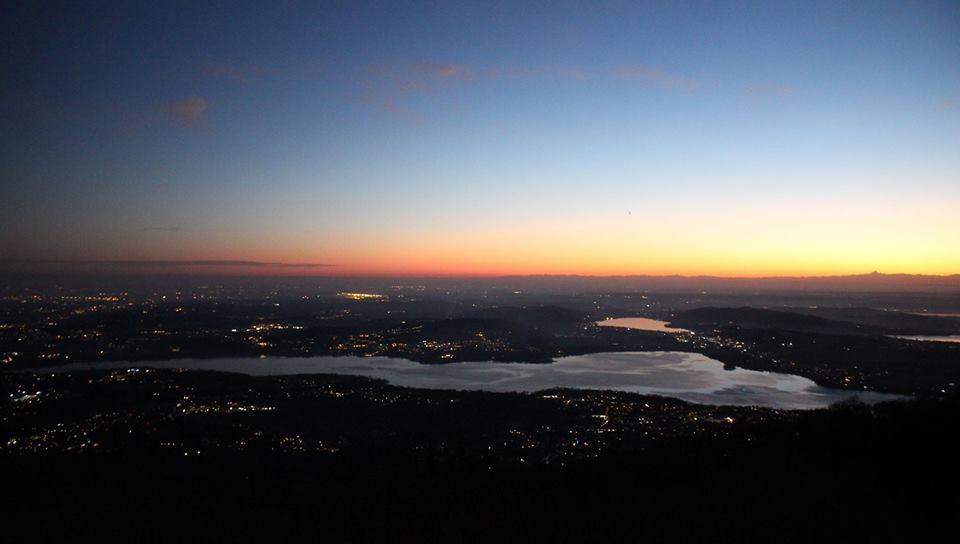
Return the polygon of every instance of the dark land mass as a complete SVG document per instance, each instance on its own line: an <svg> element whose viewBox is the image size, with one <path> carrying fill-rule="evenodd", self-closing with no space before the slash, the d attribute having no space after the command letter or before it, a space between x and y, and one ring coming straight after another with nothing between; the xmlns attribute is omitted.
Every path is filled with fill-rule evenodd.
<svg viewBox="0 0 960 544"><path fill-rule="evenodd" d="M905 312L858 307L842 308L793 308L789 310L797 313L815 315L836 320L855 323L884 330L891 334L942 335L948 335L960 333L960 315L956 316L921 315Z"/></svg>
<svg viewBox="0 0 960 544"><path fill-rule="evenodd" d="M956 319L857 309L826 309L822 314L851 319L844 321L799 313L751 308L701 308L677 313L672 320L672 325L691 329L712 340L703 344L701 352L726 363L750 369L782 372L805 376L824 386L851 389L870 389L908 394L937 395L956 391L960 378L960 344L907 340L886 336L890 334L954 334Z"/></svg>
<svg viewBox="0 0 960 544"><path fill-rule="evenodd" d="M795 308L776 310L747 307L731 308L703 307L677 313L671 320L672 325L702 332L708 332L725 327L776 329L800 332L835 334L884 335L950 335L960 333L960 318L918 315L901 312L876 310L868 308Z"/></svg>
<svg viewBox="0 0 960 544"><path fill-rule="evenodd" d="M559 279L535 293L490 280L425 282L286 280L270 279L130 284L125 287L17 287L0 296L0 465L5 537L13 541L116 540L129 541L493 541L849 541L914 539L922 532L949 541L956 540L958 396L960 344L902 340L888 334L950 334L956 319L891 311L956 313L960 308L957 294L934 291L836 293L825 291L648 292L578 291ZM405 389L354 376L253 377L227 373L164 371L141 368L148 361L179 358L343 355L398 356L430 364L473 360L547 363L566 354L644 350L699 351L728 365L802 375L829 387L906 393L913 399L869 407L851 402L812 412L698 405L666 398L597 391L548 390L533 395ZM595 326L597 319L630 316L655 317L686 325L695 333L673 334ZM78 361L129 361L140 368L49 374L43 368Z"/></svg>
<svg viewBox="0 0 960 544"><path fill-rule="evenodd" d="M691 351L705 354L730 366L797 374L829 387L937 396L951 392L960 381L960 344L908 341L887 334L955 333L958 319L848 306L800 310L729 307L683 308L702 300L704 295L653 294L599 295L520 295L505 293L429 291L425 286L402 287L358 301L343 297L356 294L286 292L279 288L255 295L222 287L139 295L67 290L45 295L31 293L8 296L0 301L0 361L11 368L39 368L73 362L121 361L138 362L184 358L287 356L292 357L352 355L398 357L424 363L472 361L548 363L562 356L614 351ZM596 326L593 321L612 315L659 316L698 334L679 335ZM722 296L721 301L743 300Z"/></svg>
<svg viewBox="0 0 960 544"><path fill-rule="evenodd" d="M864 334L868 332L862 325L791 312L746 307L738 308L714 308L707 307L680 312L672 319L670 325L700 332L712 332L725 327L733 326L743 328L763 328L818 333L851 334Z"/></svg>
<svg viewBox="0 0 960 544"><path fill-rule="evenodd" d="M0 470L4 476L4 535L13 541L49 542L90 538L100 541L282 541L287 540L472 542L505 541L569 542L662 540L759 542L864 541L932 535L947 542L957 537L955 487L959 484L954 439L960 428L957 396L867 406L848 402L826 410L803 412L693 405L665 398L600 392L552 391L531 395L410 390L360 378L319 376L258 378L213 372L121 371L64 374L0 373Z"/></svg>
<svg viewBox="0 0 960 544"><path fill-rule="evenodd" d="M750 369L790 373L807 377L824 386L848 389L865 389L926 396L936 396L956 391L960 378L960 345L953 343L912 341L876 336L838 335L795 332L778 329L747 329L728 327L718 331L719 342L734 347L726 349L706 346L702 352L726 363Z"/></svg>

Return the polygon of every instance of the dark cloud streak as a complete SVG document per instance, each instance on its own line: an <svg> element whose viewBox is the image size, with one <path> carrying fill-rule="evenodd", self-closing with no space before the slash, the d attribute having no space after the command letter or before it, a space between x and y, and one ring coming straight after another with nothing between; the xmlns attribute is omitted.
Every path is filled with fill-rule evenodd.
<svg viewBox="0 0 960 544"><path fill-rule="evenodd" d="M238 260L38 260L34 261L22 261L22 263L47 264L55 264L81 266L132 267L137 268L194 266L213 267L228 267L233 266L275 268L308 268L331 267L336 265L325 263L293 263L262 261Z"/></svg>

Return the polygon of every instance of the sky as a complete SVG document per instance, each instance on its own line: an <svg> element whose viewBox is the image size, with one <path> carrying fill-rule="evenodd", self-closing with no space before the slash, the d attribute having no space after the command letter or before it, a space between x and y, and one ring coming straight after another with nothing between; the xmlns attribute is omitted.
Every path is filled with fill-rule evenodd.
<svg viewBox="0 0 960 544"><path fill-rule="evenodd" d="M17 2L0 21L0 262L248 273L402 276L533 274L833 275L871 272L960 274L960 2L513 2Z"/></svg>

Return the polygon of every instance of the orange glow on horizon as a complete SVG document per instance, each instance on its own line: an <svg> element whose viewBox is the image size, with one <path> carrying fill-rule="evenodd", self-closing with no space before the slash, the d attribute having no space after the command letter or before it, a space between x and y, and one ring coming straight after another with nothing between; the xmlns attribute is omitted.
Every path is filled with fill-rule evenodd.
<svg viewBox="0 0 960 544"><path fill-rule="evenodd" d="M537 216L419 225L400 225L392 229L362 223L338 227L322 236L304 231L268 231L252 229L217 238L191 237L178 245L169 245L152 254L137 242L119 238L111 247L112 253L80 256L74 260L122 261L141 258L139 272L145 272L151 259L169 261L257 261L262 266L193 266L188 263L158 268L155 273L306 276L469 277L516 275L577 275L590 276L663 275L741 277L802 277L852 275L873 272L937 275L960 274L960 232L954 211L947 204L927 205L864 201L853 207L848 203L814 204L802 201L787 209L756 205L743 207L705 206L611 216L586 213L572 217L561 212ZM300 263L325 263L330 266L307 266Z"/></svg>

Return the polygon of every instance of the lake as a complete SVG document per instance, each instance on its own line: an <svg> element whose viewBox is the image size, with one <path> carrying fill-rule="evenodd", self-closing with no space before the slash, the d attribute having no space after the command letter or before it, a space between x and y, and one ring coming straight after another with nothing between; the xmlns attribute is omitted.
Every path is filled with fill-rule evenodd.
<svg viewBox="0 0 960 544"><path fill-rule="evenodd" d="M725 370L722 363L700 354L681 352L614 352L562 357L549 364L474 362L442 364L422 364L408 360L382 357L330 356L303 358L259 358L184 359L146 362L75 363L42 370L60 372L98 368L117 368L142 367L224 371L260 376L312 374L352 375L383 379L396 386L430 389L529 393L555 388L619 391L672 397L695 403L722 405L757 406L784 409L816 409L854 397L869 403L902 398L897 395L842 390L820 387L807 378L786 374L741 369Z"/></svg>
<svg viewBox="0 0 960 544"><path fill-rule="evenodd" d="M892 337L909 340L926 341L937 342L960 343L960 335L927 336L919 335L920 336L900 335L891 335Z"/></svg>
<svg viewBox="0 0 960 544"><path fill-rule="evenodd" d="M624 318L614 318L597 321L595 325L606 327L616 327L640 330L661 332L674 333L687 333L692 332L686 329L675 327L669 327L667 322L648 318L638 317L626 317Z"/></svg>

